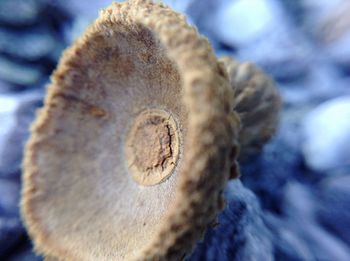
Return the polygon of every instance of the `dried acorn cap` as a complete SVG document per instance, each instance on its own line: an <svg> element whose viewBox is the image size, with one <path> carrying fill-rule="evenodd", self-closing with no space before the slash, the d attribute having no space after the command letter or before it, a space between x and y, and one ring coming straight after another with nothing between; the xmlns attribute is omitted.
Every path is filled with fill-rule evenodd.
<svg viewBox="0 0 350 261"><path fill-rule="evenodd" d="M272 79L255 65L251 63L241 63L229 57L224 57L219 59L228 72L231 85L234 91L234 110L239 114L241 121L241 128L239 136L240 152L240 159L246 159L251 155L257 153L268 140L272 137L276 130L278 123L278 117L281 107L281 99L278 91Z"/></svg>
<svg viewBox="0 0 350 261"><path fill-rule="evenodd" d="M207 40L199 35L196 29L188 25L184 17L163 5L143 0L115 3L101 12L100 16L72 46L64 52L57 69L52 77L43 108L39 112L31 130L31 136L25 151L23 187L21 204L24 221L35 244L36 251L46 256L48 260L179 260L189 253L223 205L222 192L229 175L231 165L237 151L235 138L238 134L239 117L233 110L233 94L226 71L220 66Z"/></svg>

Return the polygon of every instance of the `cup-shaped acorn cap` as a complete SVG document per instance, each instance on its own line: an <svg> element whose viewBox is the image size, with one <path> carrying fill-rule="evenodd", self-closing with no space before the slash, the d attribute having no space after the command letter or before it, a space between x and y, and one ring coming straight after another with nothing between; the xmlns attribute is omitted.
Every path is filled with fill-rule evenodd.
<svg viewBox="0 0 350 261"><path fill-rule="evenodd" d="M228 73L231 85L234 91L234 110L239 114L241 121L241 128L239 136L240 152L240 159L246 159L251 155L257 153L263 146L274 134L278 125L278 116L281 109L281 98L273 80L255 65L251 63L240 63L229 57L224 57L219 59L226 69Z"/></svg>
<svg viewBox="0 0 350 261"><path fill-rule="evenodd" d="M201 37L195 29L187 24L185 18L167 7L144 0L116 3L101 12L100 16L74 44L64 54L53 76L43 107L39 112L31 130L31 137L26 147L24 166L24 185L22 195L22 214L37 251L55 260L179 260L189 252L222 206L222 191L229 174L232 152L238 151L233 144L237 135L238 117L233 111L233 94L230 87L227 74L218 63L207 40Z"/></svg>

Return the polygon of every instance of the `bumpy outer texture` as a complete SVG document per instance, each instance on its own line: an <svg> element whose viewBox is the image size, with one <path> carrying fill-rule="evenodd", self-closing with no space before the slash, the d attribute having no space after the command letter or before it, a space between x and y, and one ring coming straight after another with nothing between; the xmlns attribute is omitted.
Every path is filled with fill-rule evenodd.
<svg viewBox="0 0 350 261"><path fill-rule="evenodd" d="M238 136L239 118L233 111L233 92L229 85L227 73L217 61L207 40L201 37L195 29L187 24L183 16L162 5L143 0L115 3L101 12L100 16L63 56L53 76L45 101L44 108L40 110L31 130L32 134L25 151L22 199L22 214L30 235L34 241L36 251L54 260L179 260L189 253L223 206L222 191L228 178L233 158L234 165L237 149L234 145ZM126 133L115 133L110 126L128 126L127 117L124 122L113 125L135 99L143 106L159 106L151 101L163 101L170 106L169 111L178 117L182 139L180 160L171 178L155 186L145 187L139 186L126 174L124 165L112 165L123 160L122 147ZM145 86L144 78L165 88L158 88L159 98L151 86ZM122 146L114 154L104 152L115 144ZM144 229L138 224L143 217L153 226L145 225ZM142 97L150 92L154 97L145 97L146 104L142 105ZM127 86L119 87L125 83L132 83ZM118 100L121 94L126 99ZM119 216L130 217L121 220ZM133 78L134 74L143 76ZM145 76L142 65L147 72Z"/></svg>
<svg viewBox="0 0 350 261"><path fill-rule="evenodd" d="M251 155L259 151L262 147L272 136L275 132L278 124L278 117L281 107L281 99L277 89L272 79L270 78L255 65L250 63L240 63L229 57L224 57L219 59L226 69L229 76L231 86L235 92L234 105L234 110L239 114L241 121L241 128L239 136L240 152L240 159L245 160Z"/></svg>

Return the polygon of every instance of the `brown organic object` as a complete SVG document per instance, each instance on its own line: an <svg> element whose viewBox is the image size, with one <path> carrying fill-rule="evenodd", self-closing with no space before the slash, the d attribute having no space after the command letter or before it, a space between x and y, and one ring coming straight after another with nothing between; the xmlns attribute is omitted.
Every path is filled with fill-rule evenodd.
<svg viewBox="0 0 350 261"><path fill-rule="evenodd" d="M184 17L161 4L156 4L148 0L135 0L123 3L115 3L103 11L98 19L87 30L64 54L53 76L45 101L44 108L39 111L25 152L22 200L22 214L36 250L50 260L178 260L189 254L196 241L202 237L208 225L214 221L223 204L222 191L230 175L239 176L236 161L240 121L234 109L234 95L227 73L222 63L218 62L207 40L199 35L195 29L187 24Z"/></svg>
<svg viewBox="0 0 350 261"><path fill-rule="evenodd" d="M227 70L230 82L235 94L235 99L234 110L239 114L242 126L239 137L240 151L240 159L246 159L250 156L258 152L262 147L275 133L278 121L278 117L281 107L281 99L274 82L255 65L251 63L240 63L229 57L225 57L220 59Z"/></svg>

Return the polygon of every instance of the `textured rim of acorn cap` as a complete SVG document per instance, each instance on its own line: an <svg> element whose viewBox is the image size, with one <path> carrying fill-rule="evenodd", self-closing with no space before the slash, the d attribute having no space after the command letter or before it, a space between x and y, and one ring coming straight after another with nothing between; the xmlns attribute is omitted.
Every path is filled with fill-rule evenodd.
<svg viewBox="0 0 350 261"><path fill-rule="evenodd" d="M222 57L219 60L227 70L231 85L234 91L234 110L239 114L241 122L241 128L239 136L240 154L240 160L248 159L252 155L257 153L268 141L275 134L278 124L278 117L282 103L280 95L273 80L269 77L255 65L251 63L240 63L229 57Z"/></svg>
<svg viewBox="0 0 350 261"><path fill-rule="evenodd" d="M187 24L184 17L163 5L144 0L136 0L123 3L115 3L101 12L100 16L63 56L53 76L46 98L44 108L40 110L31 130L32 134L26 147L24 163L24 184L22 194L22 214L30 235L34 241L36 251L47 256L63 260L179 260L189 253L197 240L201 238L207 226L214 221L218 212L223 206L222 191L228 178L231 165L237 154L235 138L238 134L239 118L233 111L233 95L226 72L218 62L207 40L200 36L196 30ZM127 106L107 102L109 97L103 96L106 89L100 89L101 74L113 75L112 80L107 84L109 92L119 91L114 85L120 84L114 77L127 82L132 61L126 59L129 50L143 51L133 46L134 41L128 42L129 36L138 39L137 43L151 50L159 51L159 57L154 58L146 53L137 54L148 73L145 77L138 66L135 71L145 78L154 76L147 66L169 70L171 78L168 83L180 87L179 92L173 96L172 89L165 89L170 97L178 106L173 111L165 106L154 107L168 112L176 118L179 130L179 160L169 179L151 186L142 186L130 178L127 182L133 182L135 190L152 200L159 200L154 204L144 203L149 207L148 211L133 214L129 219L119 221L119 216L136 208L128 201L128 197L133 200L134 194L123 191L119 195L125 204L110 213L118 199L111 188L111 182L109 164L113 164L112 155L106 155L103 150L94 150L100 145L90 140L101 139L106 149L113 145L113 139L107 139L111 133L102 129L124 111L111 111L112 106ZM138 238L143 229L139 227L139 217L149 217L152 224L158 224L155 229L146 227L151 233ZM122 95L127 95L144 82L135 78L132 87L123 89ZM133 252L120 253L118 248L124 243L125 249L132 246ZM121 66L99 66L101 60L114 65L122 59ZM79 151L73 144L84 144L84 138L91 138L86 140L86 147ZM90 165L98 170L92 169L82 174L79 169ZM151 193L158 187L164 186L163 194ZM128 48L119 50L104 48L108 45L122 47ZM102 156L109 159L98 166L91 162L99 162ZM126 222L121 227L114 225L117 221ZM120 169L113 169L117 174L125 167L120 165ZM163 205L159 199L161 195L165 197ZM159 206L161 214L153 213ZM124 184L120 184L115 190L121 190ZM162 220L152 220L153 214ZM123 144L125 138L116 135L115 139L121 138ZM49 169L61 170L52 174ZM95 86L88 85L91 78ZM90 179L97 183L92 186ZM82 190L74 190L75 185ZM125 241L120 239L125 233ZM126 130L129 123L124 122ZM86 225L87 219L92 225ZM179 80L173 75L180 75ZM77 171L69 172L70 168ZM134 220L136 225L130 224ZM165 65L169 67L156 67Z"/></svg>

